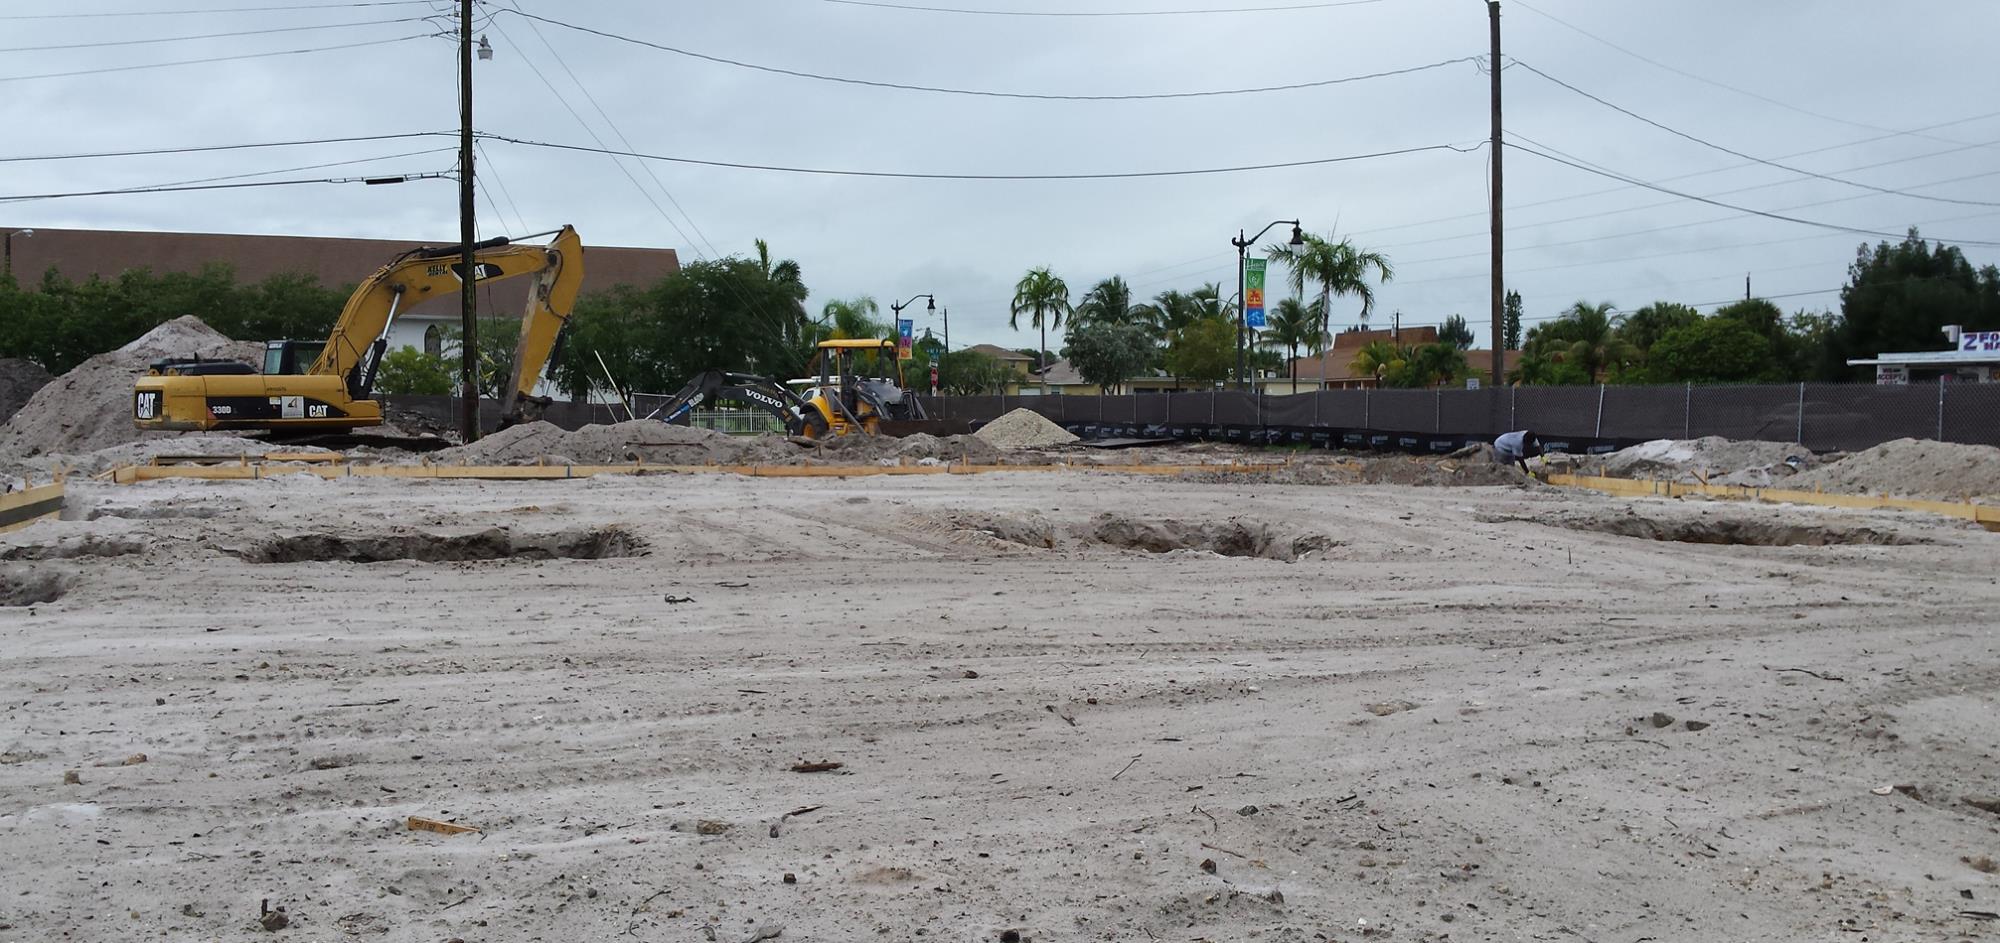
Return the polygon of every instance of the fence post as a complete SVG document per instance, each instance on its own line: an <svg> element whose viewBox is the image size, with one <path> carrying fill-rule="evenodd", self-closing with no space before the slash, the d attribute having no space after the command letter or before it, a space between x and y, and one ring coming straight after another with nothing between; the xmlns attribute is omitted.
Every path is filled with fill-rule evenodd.
<svg viewBox="0 0 2000 943"><path fill-rule="evenodd" d="M1498 431L1505 432L1513 431L1518 427L1517 423L1518 397L1518 386L1509 386L1509 421L1506 429Z"/></svg>
<svg viewBox="0 0 2000 943"><path fill-rule="evenodd" d="M1441 388L1434 392L1434 434L1441 433L1441 410L1442 392Z"/></svg>
<svg viewBox="0 0 2000 943"><path fill-rule="evenodd" d="M1212 426L1215 424L1216 414L1216 407L1217 393L1211 389L1211 407L1209 425Z"/></svg>
<svg viewBox="0 0 2000 943"><path fill-rule="evenodd" d="M1691 439L1692 389L1692 383L1688 382L1685 388L1684 411L1684 429L1683 440Z"/></svg>
<svg viewBox="0 0 2000 943"><path fill-rule="evenodd" d="M1947 386L1943 376L1940 376L1938 382L1938 391L1936 429L1936 441L1944 442L1945 403Z"/></svg>
<svg viewBox="0 0 2000 943"><path fill-rule="evenodd" d="M1373 430L1371 415L1372 393L1371 388L1363 387L1364 399L1364 417L1363 428L1367 430Z"/></svg>
<svg viewBox="0 0 2000 943"><path fill-rule="evenodd" d="M1606 385L1600 383L1600 395L1597 409L1596 426L1593 438L1601 438L1603 413L1604 409Z"/></svg>
<svg viewBox="0 0 2000 943"><path fill-rule="evenodd" d="M1320 392L1316 392L1312 394L1313 402L1313 407L1312 426L1316 427L1319 426L1319 411L1320 401L1322 397Z"/></svg>
<svg viewBox="0 0 2000 943"><path fill-rule="evenodd" d="M1795 443L1803 445L1803 435L1806 383L1800 382L1798 390L1798 410Z"/></svg>

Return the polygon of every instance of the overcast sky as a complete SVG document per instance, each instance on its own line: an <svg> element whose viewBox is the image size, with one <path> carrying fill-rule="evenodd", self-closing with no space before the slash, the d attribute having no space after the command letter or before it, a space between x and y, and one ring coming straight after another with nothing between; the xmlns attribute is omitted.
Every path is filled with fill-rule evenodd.
<svg viewBox="0 0 2000 943"><path fill-rule="evenodd" d="M483 4L495 58L475 65L479 129L548 142L621 145L650 154L794 167L933 173L1026 174L1181 170L1331 158L1445 144L1463 148L1289 169L1127 180L949 181L820 176L639 161L486 142L479 227L484 235L576 225L588 244L676 248L685 260L748 252L758 236L803 266L814 312L828 299L869 293L883 303L929 291L951 312L952 342L1034 346L1032 331L1006 329L1011 286L1030 266L1051 265L1079 297L1096 279L1121 273L1141 295L1236 278L1231 235L1288 216L1387 253L1398 272L1380 291L1374 323L1433 324L1457 312L1487 341L1487 77L1472 63L1324 88L1134 102L1030 100L886 89L745 70L530 21ZM1737 205L1851 227L2000 243L2000 113L1991 48L2000 17L1993 0L1652 0L1504 2L1506 54L1604 99L1700 139L1803 170L1943 199L1887 194L1755 164L1646 125L1515 66L1505 72L1509 132L1603 169ZM1391 0L1286 11L1131 17L1020 17L889 9L827 0L517 0L524 11L637 39L772 67L889 83L1063 95L1133 95L1312 82L1485 55L1488 17L1479 0ZM328 7L329 0L13 0L0 6L0 157L455 129L455 45L443 37L278 57L57 77L53 73L391 39L430 32L447 19L63 50L13 49L403 19L457 6L438 2ZM1585 297L1631 310L1659 298L1700 304L1741 297L1745 275L1789 310L1830 307L1862 236L1769 219L1631 187L1511 149L1505 153L1509 285L1523 293L1531 323ZM352 236L450 242L457 238L455 187L435 180L393 187L321 186L45 200L0 207L0 222L28 226ZM448 137L195 154L0 164L0 194L121 188L381 157L265 179L450 169L452 158ZM884 0L971 9L1096 12L1297 5L1311 0ZM255 7L282 11L23 19L31 15ZM2000 259L1994 248L1965 247L1978 264ZM1344 302L1333 320L1350 326L1359 312Z"/></svg>

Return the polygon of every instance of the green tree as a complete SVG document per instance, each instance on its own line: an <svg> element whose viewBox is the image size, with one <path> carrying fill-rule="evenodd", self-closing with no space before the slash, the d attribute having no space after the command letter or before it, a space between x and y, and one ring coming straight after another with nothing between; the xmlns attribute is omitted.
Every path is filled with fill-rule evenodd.
<svg viewBox="0 0 2000 943"><path fill-rule="evenodd" d="M386 354L380 367L376 387L380 393L391 395L449 395L452 391L456 375L453 365L440 356L430 355L411 347L401 347Z"/></svg>
<svg viewBox="0 0 2000 943"><path fill-rule="evenodd" d="M1103 393L1111 393L1127 379L1149 367L1155 347L1151 332L1143 325L1100 320L1091 320L1073 324L1069 333L1066 355L1071 365L1085 381L1098 386Z"/></svg>
<svg viewBox="0 0 2000 943"><path fill-rule="evenodd" d="M1819 373L1826 379L1859 378L1861 372L1844 364L1847 359L1872 357L1881 352L1937 350L1945 346L1941 328L1955 323L1971 330L2000 330L2000 270L1991 265L1975 268L1958 248L1929 242L1913 227L1902 242L1862 246L1850 267L1848 283L1841 292L1840 321L1832 333Z"/></svg>
<svg viewBox="0 0 2000 943"><path fill-rule="evenodd" d="M1030 315L1030 323L1041 332L1040 344L1037 350L1037 373L1043 373L1048 365L1046 333L1049 328L1061 328L1064 318L1070 311L1069 290L1065 282L1045 266L1030 270L1017 284L1010 310L1009 325L1011 329L1019 330L1018 321L1023 314ZM1047 388L1045 375L1042 384L1045 393Z"/></svg>
<svg viewBox="0 0 2000 943"><path fill-rule="evenodd" d="M1503 313L1503 331L1505 339L1504 350L1520 350L1523 338L1522 331L1522 298L1518 292L1509 290L1505 295Z"/></svg>
<svg viewBox="0 0 2000 943"><path fill-rule="evenodd" d="M961 350L946 352L939 363L940 387L945 394L962 396L1002 394L1016 375L999 359L977 351Z"/></svg>
<svg viewBox="0 0 2000 943"><path fill-rule="evenodd" d="M1439 331L1439 342L1462 351L1471 348L1475 341L1474 335L1463 316L1454 314L1447 318Z"/></svg>
<svg viewBox="0 0 2000 943"><path fill-rule="evenodd" d="M1613 306L1607 302L1594 304L1579 300L1559 318L1538 326L1529 332L1524 353L1531 353L1543 360L1574 365L1591 382L1600 382L1614 370L1637 362L1640 358L1639 352L1618 334L1619 321L1611 313Z"/></svg>
<svg viewBox="0 0 2000 943"><path fill-rule="evenodd" d="M1214 317L1202 317L1171 333L1165 359L1166 369L1180 379L1202 385L1212 385L1228 378L1234 370L1235 352L1235 325L1230 321Z"/></svg>
<svg viewBox="0 0 2000 943"><path fill-rule="evenodd" d="M1746 299L1718 309L1713 316L1739 322L1768 341L1769 365L1758 374L1766 381L1804 380L1815 375L1825 348L1824 325L1815 321L1802 320L1795 322L1787 319L1779 307L1765 299Z"/></svg>
<svg viewBox="0 0 2000 943"><path fill-rule="evenodd" d="M1641 308L1624 318L1618 329L1619 336L1641 352L1649 351L1660 338L1672 330L1692 324L1701 319L1700 313L1692 307L1671 302L1659 301Z"/></svg>
<svg viewBox="0 0 2000 943"><path fill-rule="evenodd" d="M1073 326L1080 327L1090 323L1103 323L1123 325L1136 324L1151 328L1154 321L1151 306L1134 304L1130 287L1122 277L1114 275L1095 284L1075 307L1070 319Z"/></svg>
<svg viewBox="0 0 2000 943"><path fill-rule="evenodd" d="M1262 344L1287 350L1286 365L1290 373L1294 394L1298 391L1297 360L1300 347L1317 354L1326 344L1326 335L1316 311L1296 298L1286 298L1280 300L1271 313L1267 327L1260 339Z"/></svg>
<svg viewBox="0 0 2000 943"><path fill-rule="evenodd" d="M1392 387L1429 388L1461 379L1471 373L1463 349L1448 343L1440 342L1418 346L1403 352L1402 362L1390 373L1383 375L1383 385Z"/></svg>
<svg viewBox="0 0 2000 943"><path fill-rule="evenodd" d="M1362 347L1352 360L1352 369L1370 375L1380 386L1386 373L1400 369L1407 357L1407 350L1387 341L1373 341Z"/></svg>
<svg viewBox="0 0 2000 943"><path fill-rule="evenodd" d="M1744 383L1770 379L1776 368L1769 339L1744 322L1731 318L1713 316L1671 329L1653 345L1647 364L1654 377L1665 382Z"/></svg>
<svg viewBox="0 0 2000 943"><path fill-rule="evenodd" d="M1322 332L1328 329L1333 297L1352 296L1361 301L1360 322L1366 324L1374 302L1374 291L1368 280L1370 271L1381 283L1392 280L1394 273L1392 265L1382 253L1357 248L1347 238L1338 241L1307 234L1304 245L1273 244L1265 248L1270 257L1287 265L1293 293L1303 296L1306 284L1318 286Z"/></svg>

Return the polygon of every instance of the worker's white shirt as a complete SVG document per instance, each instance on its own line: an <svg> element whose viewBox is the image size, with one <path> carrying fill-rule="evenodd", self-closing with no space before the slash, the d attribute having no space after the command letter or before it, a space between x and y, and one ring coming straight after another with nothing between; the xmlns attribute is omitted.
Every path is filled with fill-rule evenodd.
<svg viewBox="0 0 2000 943"><path fill-rule="evenodd" d="M1498 457L1510 461L1525 458L1525 443L1526 431L1513 431L1497 437L1494 443L1494 449Z"/></svg>

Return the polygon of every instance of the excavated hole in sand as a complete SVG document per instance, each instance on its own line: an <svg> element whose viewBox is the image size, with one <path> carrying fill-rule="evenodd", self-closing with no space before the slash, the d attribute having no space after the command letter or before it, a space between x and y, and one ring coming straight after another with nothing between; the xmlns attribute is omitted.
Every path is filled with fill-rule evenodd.
<svg viewBox="0 0 2000 943"><path fill-rule="evenodd" d="M647 551L645 542L618 528L598 528L546 534L513 534L498 527L475 533L454 536L420 533L362 534L300 534L269 540L246 550L229 550L252 564L337 561L359 563L398 561L433 562L458 562L492 560L602 559L641 556Z"/></svg>
<svg viewBox="0 0 2000 943"><path fill-rule="evenodd" d="M0 553L0 561L34 561L96 557L116 557L144 553L148 545L140 540L115 537L86 536L81 538L63 539L54 543L17 546Z"/></svg>
<svg viewBox="0 0 2000 943"><path fill-rule="evenodd" d="M1858 525L1802 523L1760 519L1712 518L1663 519L1632 515L1598 516L1539 522L1570 529L1661 541L1719 545L1770 546L1903 545L1924 544L1930 541Z"/></svg>
<svg viewBox="0 0 2000 943"><path fill-rule="evenodd" d="M57 574L29 569L0 569L0 607L22 607L38 605L57 601L67 593L69 587L66 579Z"/></svg>
<svg viewBox="0 0 2000 943"><path fill-rule="evenodd" d="M1336 541L1324 535L1286 532L1260 522L1239 519L1219 522L1169 520L1149 520L1107 513L1098 516L1088 527L1088 538L1100 544L1151 553L1163 553L1179 550L1205 551L1227 556L1260 558L1292 563L1305 554L1336 546Z"/></svg>

